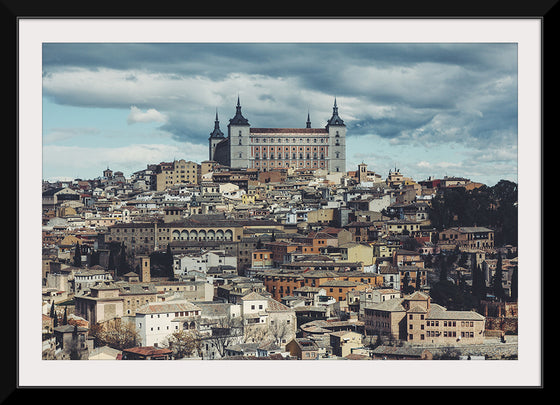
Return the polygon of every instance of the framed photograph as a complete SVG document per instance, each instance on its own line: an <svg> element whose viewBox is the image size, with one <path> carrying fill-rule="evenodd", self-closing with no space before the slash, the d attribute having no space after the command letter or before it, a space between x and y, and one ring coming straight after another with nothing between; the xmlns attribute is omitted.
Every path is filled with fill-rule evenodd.
<svg viewBox="0 0 560 405"><path fill-rule="evenodd" d="M542 383L542 247L543 37L550 5L543 12L521 15L525 10L463 16L433 14L395 17L390 9L373 16L216 17L200 16L27 16L16 11L17 49L18 234L16 388L67 387L343 387L540 387ZM193 359L180 361L78 361L45 359L41 330L40 291L44 299L45 285L41 271L44 224L44 198L38 190L47 183L68 186L79 181L98 179L99 194L119 196L117 187L102 189L102 180L120 175L137 180L151 165L161 172L164 162L209 162L270 175L278 169L304 176L305 169L323 170L335 184L348 185L351 177L369 189L392 181L416 183L458 179L476 187L493 187L502 182L518 186L518 245L515 250L519 281L518 292L516 352L512 357L480 361L374 361L335 357L321 360L263 361ZM303 227L293 211L294 230ZM138 180L136 192L150 185ZM207 228L195 238L210 238ZM359 168L365 166L368 176L359 177ZM190 234L177 232L178 240ZM162 252L168 242L158 244ZM263 215L253 209L251 216Z"/></svg>

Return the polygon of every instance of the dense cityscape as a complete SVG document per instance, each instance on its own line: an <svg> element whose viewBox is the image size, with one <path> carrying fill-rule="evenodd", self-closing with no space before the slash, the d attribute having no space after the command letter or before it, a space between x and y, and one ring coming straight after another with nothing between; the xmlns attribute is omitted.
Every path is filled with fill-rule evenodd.
<svg viewBox="0 0 560 405"><path fill-rule="evenodd" d="M353 360L517 359L517 184L505 179L492 186L457 177L418 179L395 168L382 175L364 163L346 168L345 144L346 128L334 100L333 115L324 128L300 128L252 128L242 112L238 98L235 117L229 120L226 136L220 129L218 113L210 136L208 161L197 162L181 159L146 164L146 169L129 174L108 167L95 179L43 182L42 199L42 302L43 360L201 359L206 360L251 359L284 360L338 359Z"/></svg>

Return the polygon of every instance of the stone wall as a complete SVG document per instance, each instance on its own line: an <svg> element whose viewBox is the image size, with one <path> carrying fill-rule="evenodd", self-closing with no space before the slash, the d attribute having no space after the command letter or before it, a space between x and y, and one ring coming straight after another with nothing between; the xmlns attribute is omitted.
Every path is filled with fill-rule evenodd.
<svg viewBox="0 0 560 405"><path fill-rule="evenodd" d="M476 357L483 356L488 360L517 359L518 353L518 349L517 336L505 336L505 342L502 342L499 338L485 339L484 344L448 346L434 345L422 345L422 347L430 351L433 355L435 360L439 357L452 358L458 358L461 356L468 357L466 356Z"/></svg>

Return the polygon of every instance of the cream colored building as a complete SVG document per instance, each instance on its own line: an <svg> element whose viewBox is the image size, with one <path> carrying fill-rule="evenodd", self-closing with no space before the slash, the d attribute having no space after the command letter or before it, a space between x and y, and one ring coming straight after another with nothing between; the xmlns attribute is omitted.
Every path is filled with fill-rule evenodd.
<svg viewBox="0 0 560 405"><path fill-rule="evenodd" d="M335 209L317 209L319 210L314 210L307 213L308 223L315 224L320 224L329 223L333 221L334 217Z"/></svg>
<svg viewBox="0 0 560 405"><path fill-rule="evenodd" d="M171 162L160 163L159 167L159 171L156 175L156 191L162 191L170 187L177 185L194 184L198 184L198 164L194 162L182 159Z"/></svg>
<svg viewBox="0 0 560 405"><path fill-rule="evenodd" d="M478 227L455 227L449 228L439 233L439 245L446 245L457 246L462 250L478 249L486 251L490 250L494 248L494 230L484 227Z"/></svg>
<svg viewBox="0 0 560 405"><path fill-rule="evenodd" d="M182 240L189 241L240 241L243 235L243 225L234 221L224 220L192 221L185 220L176 222L160 223L141 223L117 224L109 228L109 233L105 235L105 243L115 242L120 244L124 242L126 248L130 250L134 249L135 253L149 253L159 249L165 249L170 242Z"/></svg>
<svg viewBox="0 0 560 405"><path fill-rule="evenodd" d="M402 298L397 298L382 302L367 305L364 309L363 319L368 335L375 335L388 336L414 344L457 345L466 344L480 344L484 342L485 322L485 317L473 311L449 311L440 305L432 303L429 296L419 291Z"/></svg>
<svg viewBox="0 0 560 405"><path fill-rule="evenodd" d="M338 248L342 253L342 259L351 262L361 262L365 266L371 266L374 262L374 258L373 254L374 250L372 246L362 243L350 242L345 244L338 246Z"/></svg>
<svg viewBox="0 0 560 405"><path fill-rule="evenodd" d="M351 331L338 331L329 333L330 343L331 348L332 346L332 351L335 356L345 357L352 353L352 349L355 349L363 346L362 340L363 336L359 333Z"/></svg>
<svg viewBox="0 0 560 405"><path fill-rule="evenodd" d="M119 287L112 282L106 281L92 287L91 286L89 295L75 296L75 314L85 319L91 324L101 323L107 321L117 318L121 318L124 314L124 309L123 300L119 293Z"/></svg>
<svg viewBox="0 0 560 405"><path fill-rule="evenodd" d="M390 235L399 235L408 232L409 235L413 235L420 231L421 223L416 221L398 220L391 221L387 221L387 230Z"/></svg>

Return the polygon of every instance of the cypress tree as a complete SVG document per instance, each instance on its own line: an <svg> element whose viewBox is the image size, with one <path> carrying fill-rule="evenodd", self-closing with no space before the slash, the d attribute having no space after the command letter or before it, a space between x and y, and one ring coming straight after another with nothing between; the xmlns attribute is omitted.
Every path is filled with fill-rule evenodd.
<svg viewBox="0 0 560 405"><path fill-rule="evenodd" d="M502 283L503 272L502 267L502 258L500 252L497 259L496 268L494 275L492 279L492 289L494 294L497 299L502 300L505 296L505 294Z"/></svg>
<svg viewBox="0 0 560 405"><path fill-rule="evenodd" d="M447 261L446 257L442 257L442 258L439 263L440 274L439 275L439 281L446 281L447 279Z"/></svg>
<svg viewBox="0 0 560 405"><path fill-rule="evenodd" d="M111 249L109 253L108 265L108 269L111 270L115 270L115 254L113 250Z"/></svg>
<svg viewBox="0 0 560 405"><path fill-rule="evenodd" d="M403 279L403 293L407 294L411 293L409 284L410 282L409 274L410 273L406 272Z"/></svg>
<svg viewBox="0 0 560 405"><path fill-rule="evenodd" d="M518 295L518 270L517 265L513 270L512 274L511 285L511 299L515 301L517 301Z"/></svg>
<svg viewBox="0 0 560 405"><path fill-rule="evenodd" d="M121 247L119 258L119 264L117 270L117 275L120 276L127 273L129 268L128 269L128 264L126 254L126 248L124 242L122 242Z"/></svg>
<svg viewBox="0 0 560 405"><path fill-rule="evenodd" d="M67 311L67 307L65 307L64 315L63 318L62 325L66 325L68 324Z"/></svg>
<svg viewBox="0 0 560 405"><path fill-rule="evenodd" d="M74 266L77 267L81 267L81 251L79 242L76 243L76 244L74 256Z"/></svg>
<svg viewBox="0 0 560 405"><path fill-rule="evenodd" d="M486 281L482 269L479 264L477 267L478 279L478 284L477 288L479 293L479 295L482 299L486 297Z"/></svg>
<svg viewBox="0 0 560 405"><path fill-rule="evenodd" d="M167 275L170 279L174 279L173 260L173 253L172 255L170 244L168 244L167 247L166 255L165 260L165 270L167 274Z"/></svg>

